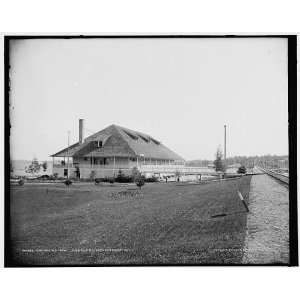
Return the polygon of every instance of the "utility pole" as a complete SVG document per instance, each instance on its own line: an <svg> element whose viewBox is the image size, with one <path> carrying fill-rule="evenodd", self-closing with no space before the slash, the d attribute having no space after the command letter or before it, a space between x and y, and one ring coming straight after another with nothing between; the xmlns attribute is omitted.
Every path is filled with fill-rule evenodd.
<svg viewBox="0 0 300 300"><path fill-rule="evenodd" d="M68 152L67 163L67 179L69 179L69 153L70 139L70 131L68 131L68 149L67 154Z"/></svg>
<svg viewBox="0 0 300 300"><path fill-rule="evenodd" d="M225 178L226 168L226 125L224 125L224 176Z"/></svg>

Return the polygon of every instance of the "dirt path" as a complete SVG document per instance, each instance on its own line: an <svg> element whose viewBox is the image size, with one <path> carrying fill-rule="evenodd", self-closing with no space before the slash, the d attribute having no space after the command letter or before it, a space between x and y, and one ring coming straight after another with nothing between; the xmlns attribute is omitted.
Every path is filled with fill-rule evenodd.
<svg viewBox="0 0 300 300"><path fill-rule="evenodd" d="M249 206L250 212L247 219L247 230L244 249L243 263L248 264L267 264L278 263L289 264L289 189L267 175L252 176L249 198Z"/></svg>

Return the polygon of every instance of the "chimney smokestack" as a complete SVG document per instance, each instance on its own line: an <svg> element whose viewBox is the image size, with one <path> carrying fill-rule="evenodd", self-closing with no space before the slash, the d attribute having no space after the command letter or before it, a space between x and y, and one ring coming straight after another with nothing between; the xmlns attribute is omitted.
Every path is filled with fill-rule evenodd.
<svg viewBox="0 0 300 300"><path fill-rule="evenodd" d="M79 119L79 144L82 144L84 140L84 119Z"/></svg>

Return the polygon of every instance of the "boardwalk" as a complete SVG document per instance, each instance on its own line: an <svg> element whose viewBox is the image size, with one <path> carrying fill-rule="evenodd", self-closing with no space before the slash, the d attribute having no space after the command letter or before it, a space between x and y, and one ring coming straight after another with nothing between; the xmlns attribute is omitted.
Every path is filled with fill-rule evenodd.
<svg viewBox="0 0 300 300"><path fill-rule="evenodd" d="M289 260L289 192L288 188L279 183L274 179L267 175L252 176L249 199L249 204L250 213L247 220L247 230L245 242L245 248L243 260L243 263L260 264L282 263L287 264Z"/></svg>

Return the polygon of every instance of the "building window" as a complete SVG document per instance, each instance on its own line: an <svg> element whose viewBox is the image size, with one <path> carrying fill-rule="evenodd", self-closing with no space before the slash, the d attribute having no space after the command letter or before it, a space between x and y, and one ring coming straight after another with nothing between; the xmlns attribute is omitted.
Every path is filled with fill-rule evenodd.
<svg viewBox="0 0 300 300"><path fill-rule="evenodd" d="M122 131L125 132L131 139L136 140L138 139L138 135L137 137L136 135L125 130Z"/></svg>
<svg viewBox="0 0 300 300"><path fill-rule="evenodd" d="M96 141L94 141L95 147L100 148L102 148L103 144L104 143L100 140Z"/></svg>
<svg viewBox="0 0 300 300"><path fill-rule="evenodd" d="M150 139L140 134L138 134L139 137L147 143L151 142L150 141Z"/></svg>
<svg viewBox="0 0 300 300"><path fill-rule="evenodd" d="M150 136L150 140L157 145L160 145L160 142L151 137Z"/></svg>

